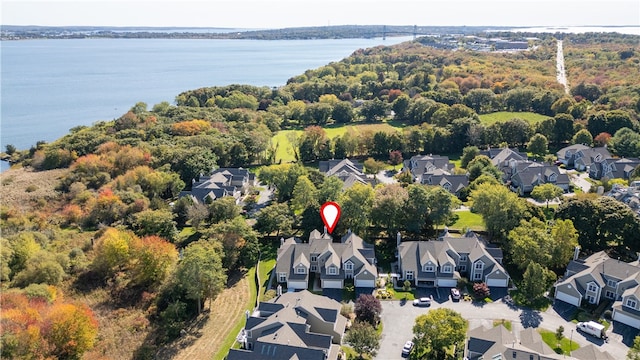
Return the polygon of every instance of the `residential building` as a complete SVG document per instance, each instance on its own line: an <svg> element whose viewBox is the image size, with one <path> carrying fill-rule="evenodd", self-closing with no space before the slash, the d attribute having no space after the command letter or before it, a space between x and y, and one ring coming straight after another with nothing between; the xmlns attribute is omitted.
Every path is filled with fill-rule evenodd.
<svg viewBox="0 0 640 360"><path fill-rule="evenodd" d="M510 179L511 168L515 162L528 160L528 157L526 153L519 152L518 148L490 148L487 150L480 151L480 155L484 155L489 157L493 165L503 172L503 181L507 183Z"/></svg>
<svg viewBox="0 0 640 360"><path fill-rule="evenodd" d="M458 196L461 190L468 186L469 183L467 175L454 175L453 172L455 165L449 161L448 157L437 155L416 155L404 161L403 167L403 171L408 171L412 174L414 181L422 184L443 186L448 191Z"/></svg>
<svg viewBox="0 0 640 360"><path fill-rule="evenodd" d="M348 189L356 183L367 184L372 183L372 180L367 177L363 172L363 164L356 160L344 159L335 160L319 161L319 171L327 176L335 176L344 182L343 189Z"/></svg>
<svg viewBox="0 0 640 360"><path fill-rule="evenodd" d="M637 168L640 167L640 159L636 158L606 158L601 161L591 165L589 171L589 176L594 179L599 180L604 178L611 179L617 178L624 179L630 179L636 171Z"/></svg>
<svg viewBox="0 0 640 360"><path fill-rule="evenodd" d="M470 231L460 237L454 237L445 229L444 233L436 240L428 241L412 241L402 242L399 233L397 238L398 252L398 274L401 281L408 280L414 283L416 287L455 287L463 275L472 281L484 281L491 287L508 287L510 278L502 265L502 252L500 248L489 246L478 238L476 234Z"/></svg>
<svg viewBox="0 0 640 360"><path fill-rule="evenodd" d="M303 242L297 238L281 239L281 244L278 250L276 269L276 281L291 290L308 289L310 274L314 274L315 279L320 279L320 288L344 288L344 279L352 279L356 288L374 288L378 273L376 265L374 246L367 243L361 238L350 231L338 242L334 242L330 235L315 230L310 233L308 242Z"/></svg>
<svg viewBox="0 0 640 360"><path fill-rule="evenodd" d="M483 327L479 327L469 330L467 334L467 341L465 349L465 358L470 360L491 359L538 360L570 359L577 360L614 360L613 356L606 352L602 352L598 348L591 344L572 351L570 356L558 354L545 343L540 335L535 328L527 328L521 331L518 337L501 325L488 329Z"/></svg>
<svg viewBox="0 0 640 360"><path fill-rule="evenodd" d="M345 317L340 314L341 304L334 300L320 295L316 295L306 290L298 292L283 293L279 287L277 297L268 302L261 302L252 314L246 313L247 318L245 326L237 340L242 344L242 349L231 349L226 360L251 360L282 359L337 360L347 321Z"/></svg>
<svg viewBox="0 0 640 360"><path fill-rule="evenodd" d="M629 187L622 186L619 184L614 184L611 191L604 195L612 197L628 205L634 212L640 216L640 181L633 181Z"/></svg>
<svg viewBox="0 0 640 360"><path fill-rule="evenodd" d="M192 186L190 191L182 191L178 197L186 196L190 196L199 203L204 204L226 196L232 196L237 200L248 191L250 187L255 185L256 180L255 175L246 169L240 168L220 168L212 171L209 176L200 175L199 180L192 180Z"/></svg>
<svg viewBox="0 0 640 360"><path fill-rule="evenodd" d="M557 166L531 161L519 161L511 160L509 168L502 171L507 171L506 175L511 190L522 196L528 195L532 191L534 187L546 183L550 183L562 188L565 192L569 191L570 184L570 180L567 174L561 172Z"/></svg>
<svg viewBox="0 0 640 360"><path fill-rule="evenodd" d="M561 161L570 168L572 167L579 171L585 171L590 169L595 164L599 163L608 158L611 158L611 154L606 147L597 147L593 148L582 145L573 145L560 150L556 155L560 156L563 150L567 149L564 153L564 157Z"/></svg>
<svg viewBox="0 0 640 360"><path fill-rule="evenodd" d="M575 248L573 260L568 264L564 277L555 284L555 299L579 307L584 303L597 305L606 300L613 302L613 320L635 327L640 329L640 261L636 260L629 263L610 258L604 251L597 252L584 259L578 259L579 248Z"/></svg>

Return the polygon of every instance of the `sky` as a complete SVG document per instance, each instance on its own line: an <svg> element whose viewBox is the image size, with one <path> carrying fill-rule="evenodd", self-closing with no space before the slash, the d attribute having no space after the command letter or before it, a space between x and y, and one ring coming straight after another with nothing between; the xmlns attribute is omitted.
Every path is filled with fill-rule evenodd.
<svg viewBox="0 0 640 360"><path fill-rule="evenodd" d="M623 25L640 26L640 0L603 0L599 1L579 0L512 0L508 1L482 0L287 0L196 0L133 0L82 0L70 1L48 0L1 0L1 25L86 26L141 26L166 27L276 28L336 25L408 25L431 26L546 26Z"/></svg>

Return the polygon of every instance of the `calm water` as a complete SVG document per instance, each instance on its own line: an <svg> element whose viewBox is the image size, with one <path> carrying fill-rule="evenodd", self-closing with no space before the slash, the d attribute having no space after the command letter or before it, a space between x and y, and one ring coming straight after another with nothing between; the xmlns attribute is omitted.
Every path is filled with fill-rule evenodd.
<svg viewBox="0 0 640 360"><path fill-rule="evenodd" d="M111 120L123 114L138 101L146 102L150 107L162 101L172 102L180 92L201 87L246 84L270 87L284 85L288 79L303 72L347 57L357 49L381 45L391 45L412 39L409 37L380 39L300 40L267 41L237 40L110 39L4 41L0 43L1 59L1 101L0 146L3 151L7 143L22 149L28 148L39 140L52 141L67 133L70 128L79 125L89 125L100 120Z"/></svg>

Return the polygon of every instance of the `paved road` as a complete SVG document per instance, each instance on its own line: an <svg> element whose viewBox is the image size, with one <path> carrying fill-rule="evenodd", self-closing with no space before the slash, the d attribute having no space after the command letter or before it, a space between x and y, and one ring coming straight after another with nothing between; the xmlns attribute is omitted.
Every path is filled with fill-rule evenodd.
<svg viewBox="0 0 640 360"><path fill-rule="evenodd" d="M431 307L427 308L413 307L410 301L403 304L399 301L382 301L382 316L383 327L381 346L376 359L383 360L401 359L401 349L405 342L413 337L412 329L416 317L427 312L431 309L443 307L450 308L458 312L468 321L471 329L479 326L492 327L494 319L504 319L512 321L512 328L515 334L527 327L539 327L554 331L561 325L565 328L564 333L582 346L591 343L597 345L600 349L608 352L617 359L624 359L629 348L624 344L622 335L613 332L610 327L608 334L610 338L609 343L604 343L594 338L577 332L575 324L565 320L561 315L567 315L572 309L558 307L557 309L550 308L545 312L523 310L506 304L499 300L492 303L478 305L474 303L462 301L458 302L443 299L438 301L433 301ZM635 334L628 334L624 340L628 341Z"/></svg>
<svg viewBox="0 0 640 360"><path fill-rule="evenodd" d="M563 48L563 44L562 40L558 40L557 43L557 81L564 86L566 94L569 94L569 87L567 83L565 68L564 63Z"/></svg>

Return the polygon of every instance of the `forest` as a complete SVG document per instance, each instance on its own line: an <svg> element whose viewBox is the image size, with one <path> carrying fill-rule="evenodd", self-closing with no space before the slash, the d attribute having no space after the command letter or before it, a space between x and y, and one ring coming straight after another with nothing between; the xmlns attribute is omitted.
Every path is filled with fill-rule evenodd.
<svg viewBox="0 0 640 360"><path fill-rule="evenodd" d="M482 217L486 236L503 247L514 280L521 281L525 273L543 273L547 282L563 271L576 243L588 251L610 250L625 257L640 251L640 220L626 205L594 194L581 194L551 210L533 205L503 187L499 171L478 152L489 147L517 147L540 161L552 161L556 150L571 143L606 146L616 157L640 157L640 53L637 36L609 34L563 35L569 94L556 80L556 38L537 33L530 50L512 53L439 50L424 44L425 39L356 51L347 58L295 76L280 88L233 85L196 89L177 94L174 103L136 104L118 119L77 127L53 143L40 142L27 150L8 145L3 155L14 163L13 169L2 174L3 201L0 208L2 311L0 322L3 355L15 358L103 359L120 358L150 359L170 347L216 297L255 270L256 261L273 255L273 247L280 236L301 236L322 226L317 211L324 201L337 200L344 211L336 234L351 229L366 239L375 239L379 259L390 262L398 230L409 238L426 240L458 219L454 209L464 203ZM418 185L400 174L396 185L357 185L343 191L341 180L323 175L316 169L320 160L348 157L363 160L366 172L394 168L415 154L445 154L458 161L456 172L470 175L470 189L459 199L441 188ZM192 181L218 167L241 167L256 172L261 182L239 206L232 197L201 204L177 195L191 187ZM48 180L51 188L39 195L47 184L25 184L14 171L25 170ZM256 212L256 195L268 186L276 191L269 205ZM489 115L509 114L505 120L487 121ZM522 253L541 255L519 259ZM282 161L289 154L293 162Z"/></svg>

